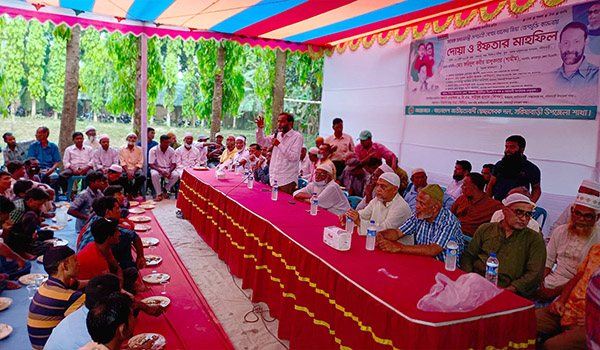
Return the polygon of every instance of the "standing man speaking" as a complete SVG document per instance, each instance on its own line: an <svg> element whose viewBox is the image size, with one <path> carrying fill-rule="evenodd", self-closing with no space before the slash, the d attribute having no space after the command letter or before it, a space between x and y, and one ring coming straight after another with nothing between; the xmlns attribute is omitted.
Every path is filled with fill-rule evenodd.
<svg viewBox="0 0 600 350"><path fill-rule="evenodd" d="M292 129L293 127L294 119L292 115L284 112L278 116L278 129L274 131L274 135L264 136L264 117L258 117L255 121L258 128L256 134L256 142L263 147L273 148L271 162L269 168L269 176L271 187L276 180L280 191L290 194L295 190L299 174L299 163L301 151L303 143L303 136L298 132Z"/></svg>

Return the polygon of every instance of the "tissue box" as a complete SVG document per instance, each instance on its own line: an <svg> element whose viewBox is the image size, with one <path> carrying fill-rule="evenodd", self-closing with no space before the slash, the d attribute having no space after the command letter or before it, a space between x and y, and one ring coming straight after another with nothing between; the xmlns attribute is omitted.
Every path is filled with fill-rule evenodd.
<svg viewBox="0 0 600 350"><path fill-rule="evenodd" d="M226 173L224 171L220 170L219 170L214 174L216 174L216 178L219 180L223 180L226 179Z"/></svg>
<svg viewBox="0 0 600 350"><path fill-rule="evenodd" d="M337 250L344 251L349 250L351 246L351 242L352 234L339 227L333 226L329 226L324 228L323 239L324 243Z"/></svg>

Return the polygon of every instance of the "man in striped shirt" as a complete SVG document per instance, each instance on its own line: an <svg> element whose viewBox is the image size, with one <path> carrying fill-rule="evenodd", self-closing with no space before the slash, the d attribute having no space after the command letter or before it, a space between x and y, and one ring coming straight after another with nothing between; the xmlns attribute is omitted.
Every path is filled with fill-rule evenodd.
<svg viewBox="0 0 600 350"><path fill-rule="evenodd" d="M27 323L29 336L33 349L43 349L52 331L62 319L82 306L85 301L85 294L76 290L85 288L87 281L81 283L75 279L79 273L79 265L74 251L66 246L51 248L44 256L44 268L49 275L48 280L39 288L30 305Z"/></svg>

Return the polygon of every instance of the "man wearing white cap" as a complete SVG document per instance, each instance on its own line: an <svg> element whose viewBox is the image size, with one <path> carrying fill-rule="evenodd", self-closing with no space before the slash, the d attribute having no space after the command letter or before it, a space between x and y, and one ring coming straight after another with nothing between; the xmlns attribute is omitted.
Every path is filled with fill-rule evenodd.
<svg viewBox="0 0 600 350"><path fill-rule="evenodd" d="M411 172L411 180L412 184L405 194L404 198L410 207L412 212L415 213L416 199L418 194L421 189L428 185L426 171L422 168L414 168ZM451 208L455 201L456 200L444 192L444 197L443 206L447 209L451 209Z"/></svg>
<svg viewBox="0 0 600 350"><path fill-rule="evenodd" d="M85 140L83 144L90 147L94 150L98 149L100 147L99 140L96 140L96 128L90 125L84 129L84 133L87 135L87 139Z"/></svg>
<svg viewBox="0 0 600 350"><path fill-rule="evenodd" d="M309 156L308 155L307 149L305 144L303 144L302 147L301 151L299 164L300 168L300 172L299 177L307 180L310 179L312 171L313 171L314 165L311 161ZM318 154L318 150L317 148L317 152Z"/></svg>
<svg viewBox="0 0 600 350"><path fill-rule="evenodd" d="M597 225L600 209L600 193L590 194L581 192L577 194L575 203L570 206L570 214L569 222L556 228L547 246L547 255L543 283L536 295L536 300L543 302L549 302L558 297L569 280L575 276L578 266L584 259L593 245L600 243L600 229ZM598 183L585 183L585 186L595 187Z"/></svg>
<svg viewBox="0 0 600 350"><path fill-rule="evenodd" d="M123 169L123 176L127 182L127 186L125 186L125 192L127 193L129 200L131 200L139 195L141 188L146 180L146 176L142 174L143 160L143 152L141 147L136 145L137 135L133 132L126 135L127 144L119 148L119 159L120 165Z"/></svg>
<svg viewBox="0 0 600 350"><path fill-rule="evenodd" d="M571 213L573 205L574 204L570 204L556 220L551 226L549 231L550 235L546 238L547 242L553 234L554 231L560 226L569 223L571 219ZM600 194L600 183L590 180L583 180L577 192L590 195L596 195ZM595 223L600 227L600 222Z"/></svg>
<svg viewBox="0 0 600 350"><path fill-rule="evenodd" d="M107 174L109 167L114 164L118 165L119 161L119 152L110 146L110 140L108 134L103 134L98 137L100 147L94 151L93 157L94 169L98 171L101 171L105 174Z"/></svg>
<svg viewBox="0 0 600 350"><path fill-rule="evenodd" d="M377 182L380 176L384 173L388 172L392 173L394 172L392 168L386 164L381 164L381 161L379 161L379 165L373 172L368 183L365 186L364 192L364 196L359 204L357 205L356 210L360 210L366 208L368 204L372 201L372 199L376 198L376 188Z"/></svg>
<svg viewBox="0 0 600 350"><path fill-rule="evenodd" d="M200 166L200 152L197 147L193 147L193 134L189 132L184 134L183 143L175 152L175 169L172 173L176 173L178 178L182 176L184 169L196 167Z"/></svg>
<svg viewBox="0 0 600 350"><path fill-rule="evenodd" d="M388 171L379 176L376 183L376 199L370 201L366 208L359 210L350 209L339 217L341 223L345 223L347 217L353 220L362 232L366 232L366 226L370 220L374 220L378 232L388 229L400 227L411 215L409 206L398 192L398 188L400 185L400 178L393 171ZM412 239L408 241L407 244L411 244Z"/></svg>
<svg viewBox="0 0 600 350"><path fill-rule="evenodd" d="M294 192L294 199L308 203L309 203L313 193L316 193L318 198L318 206L336 215L341 215L347 211L350 207L348 200L337 183L332 178L333 169L328 164L321 164L317 169L315 173L315 181L311 182L305 187Z"/></svg>
<svg viewBox="0 0 600 350"><path fill-rule="evenodd" d="M533 298L543 279L544 273L544 265L546 261L546 249L544 241L540 233L527 228L527 224L533 213L535 205L526 195L515 193L506 197L502 202L506 206L502 209L505 218L500 222L482 224L476 231L472 240L464 252L461 259L461 268L466 272L474 272L484 276L486 269L486 262L491 253L495 253L499 262L498 286L526 298Z"/></svg>
<svg viewBox="0 0 600 350"><path fill-rule="evenodd" d="M293 129L294 118L291 114L283 112L278 117L278 128L274 135L264 136L264 117L258 117L255 121L257 126L256 137L257 143L264 147L272 147L272 156L269 168L269 178L271 185L278 184L279 191L292 194L297 184L299 173L299 162L301 150L303 142L303 135Z"/></svg>
<svg viewBox="0 0 600 350"><path fill-rule="evenodd" d="M509 195L516 193L522 194L530 198L530 194L526 187L521 186L513 189L506 194ZM533 231L543 233L538 223L532 216L529 220L527 227L533 230ZM501 222L504 218L503 210L499 208L492 216L490 222ZM549 236L546 240L546 243L549 239Z"/></svg>
<svg viewBox="0 0 600 350"><path fill-rule="evenodd" d="M125 189L128 185L127 177L123 175L123 168L117 164L113 164L108 168L106 176L107 174L108 184L111 185L118 185L124 188Z"/></svg>
<svg viewBox="0 0 600 350"><path fill-rule="evenodd" d="M176 166L175 159L175 152L170 145L170 137L166 135L160 135L160 144L150 150L149 155L148 162L152 184L156 192L155 200L158 201L169 198L169 192L179 179L179 174L174 171ZM167 183L163 189L161 185L161 178L165 179Z"/></svg>
<svg viewBox="0 0 600 350"><path fill-rule="evenodd" d="M310 172L306 173L302 169L302 165L301 168L301 177L309 181L314 177L314 173L316 170L317 164L319 159L318 157L319 149L316 147L311 147L308 151L307 158L309 159L311 167Z"/></svg>
<svg viewBox="0 0 600 350"><path fill-rule="evenodd" d="M233 157L234 161L234 165L236 162L242 167L244 167L248 161L250 154L247 148L246 147L246 137L242 135L241 135L237 137L236 138L235 142L236 152Z"/></svg>

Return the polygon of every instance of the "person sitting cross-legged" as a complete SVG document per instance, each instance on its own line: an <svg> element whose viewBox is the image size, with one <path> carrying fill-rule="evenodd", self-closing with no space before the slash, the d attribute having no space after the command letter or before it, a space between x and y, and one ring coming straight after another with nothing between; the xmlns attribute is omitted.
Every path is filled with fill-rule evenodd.
<svg viewBox="0 0 600 350"><path fill-rule="evenodd" d="M101 172L92 172L86 176L86 182L88 187L79 193L69 208L67 213L76 218L75 229L77 234L79 234L93 213L92 205L95 199L103 196L103 191L107 184L105 176Z"/></svg>
<svg viewBox="0 0 600 350"><path fill-rule="evenodd" d="M34 349L43 349L53 329L60 321L83 305L85 301L85 294L77 290L86 287L88 281L78 281L79 269L78 259L73 250L67 246L52 247L44 256L44 268L49 276L48 280L39 288L30 304L27 322L28 333L31 344Z"/></svg>
<svg viewBox="0 0 600 350"><path fill-rule="evenodd" d="M315 175L315 181L311 182L305 187L294 192L294 199L308 203L309 204L314 192L317 194L319 207L329 211L334 214L339 215L345 213L350 207L348 200L337 183L333 180L333 170L331 166L327 164L318 165Z"/></svg>
<svg viewBox="0 0 600 350"><path fill-rule="evenodd" d="M3 227L2 236L9 247L28 260L32 260L36 256L44 254L49 247L49 245L38 238L38 227L41 226L41 209L49 199L49 195L41 188L30 188L22 199L18 199L14 201L15 208L10 214L10 224Z"/></svg>
<svg viewBox="0 0 600 350"><path fill-rule="evenodd" d="M175 158L175 151L169 146L170 142L170 138L166 135L161 135L159 145L152 148L149 152L148 164L150 169L150 173L152 184L156 192L155 200L159 202L162 198L169 199L169 192L179 179L179 174L174 171L176 167ZM165 178L166 182L164 190L161 185L161 178Z"/></svg>
<svg viewBox="0 0 600 350"><path fill-rule="evenodd" d="M398 228L394 228L378 232L376 239L376 246L384 252L409 254L433 257L443 262L446 258L446 246L450 239L454 239L458 245L458 258L463 250L464 242L459 220L447 209L443 207L443 191L439 185L428 185L419 191L415 212L407 221ZM414 245L406 245L397 241L407 235L414 235ZM461 261L457 258L457 267Z"/></svg>
<svg viewBox="0 0 600 350"><path fill-rule="evenodd" d="M96 305L88 312L86 319L87 330L93 340L77 350L119 350L124 342L133 336L135 320L133 313L133 301L127 294L120 292L115 292L104 298L100 299ZM153 342L147 342L147 348Z"/></svg>
<svg viewBox="0 0 600 350"><path fill-rule="evenodd" d="M486 263L491 253L495 253L499 261L498 280L498 286L526 298L532 298L536 290L542 281L544 272L544 265L546 261L546 249L543 238L539 233L528 228L527 224L533 212L535 205L527 196L520 194L512 194L503 201L504 219L500 222L482 224L476 231L471 241L461 257L461 269L467 272L474 272L484 276L486 271Z"/></svg>
<svg viewBox="0 0 600 350"><path fill-rule="evenodd" d="M348 192L349 196L356 196L363 197L365 187L368 182L370 178L370 174L365 170L363 166L358 159L352 153L345 162L344 170L342 171L338 181Z"/></svg>

